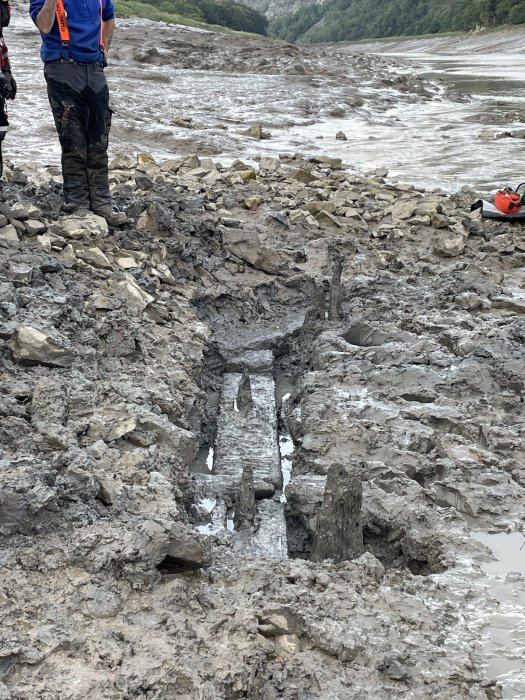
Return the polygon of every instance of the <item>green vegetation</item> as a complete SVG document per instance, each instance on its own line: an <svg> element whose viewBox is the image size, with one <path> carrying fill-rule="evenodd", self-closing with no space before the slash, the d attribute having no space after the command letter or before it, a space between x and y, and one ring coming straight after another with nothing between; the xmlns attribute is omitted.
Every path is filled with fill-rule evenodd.
<svg viewBox="0 0 525 700"><path fill-rule="evenodd" d="M525 24L525 2L521 0L375 0L327 0L321 5L310 5L291 15L274 19L269 26L270 35L288 40L312 43L324 42L353 41L368 38L378 38L398 36L408 36L470 30L478 26L491 27L503 24Z"/></svg>
<svg viewBox="0 0 525 700"><path fill-rule="evenodd" d="M228 28L232 30L266 35L268 24L266 17L255 10L232 0L117 0L117 9L120 13L138 16L153 20L199 27L213 25Z"/></svg>

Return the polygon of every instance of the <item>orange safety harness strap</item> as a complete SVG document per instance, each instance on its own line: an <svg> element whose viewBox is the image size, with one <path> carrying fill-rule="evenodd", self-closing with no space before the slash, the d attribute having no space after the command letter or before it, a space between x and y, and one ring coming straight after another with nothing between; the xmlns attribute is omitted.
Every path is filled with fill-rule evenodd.
<svg viewBox="0 0 525 700"><path fill-rule="evenodd" d="M56 17L61 41L63 46L65 45L69 45L70 36L69 31L67 20L67 14L64 7L63 0L57 0L56 5Z"/></svg>
<svg viewBox="0 0 525 700"><path fill-rule="evenodd" d="M67 20L67 13L64 6L63 0L56 0L56 16L61 42L63 48L69 49L70 35ZM100 45L103 51L104 50L103 31L103 0L100 0Z"/></svg>

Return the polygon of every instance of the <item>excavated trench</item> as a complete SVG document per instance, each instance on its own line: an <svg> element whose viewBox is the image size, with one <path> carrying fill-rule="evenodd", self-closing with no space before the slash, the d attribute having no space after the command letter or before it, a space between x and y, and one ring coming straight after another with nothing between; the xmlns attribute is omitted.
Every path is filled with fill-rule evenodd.
<svg viewBox="0 0 525 700"><path fill-rule="evenodd" d="M207 304L200 308L201 319L209 321L214 329L214 339L207 349L202 376L202 387L207 397L199 454L191 468L187 496L189 518L196 530L231 546L235 550L268 559L297 558L332 558L336 561L360 555L364 551L372 552L386 567L403 567L418 575L440 572L445 568L434 554L411 553L406 530L368 509L366 495L372 481L363 464L363 455L347 454L353 471L346 474L337 487L346 500L338 510L326 512L328 470L320 471L303 449L301 431L301 398L305 391L302 379L313 368L316 343L328 332L336 333L342 342L361 348L377 348L400 337L373 327L365 321L341 319L341 265L336 261L331 282L317 285L309 279L306 294L298 295L299 303L291 310L276 304L254 321L254 312L240 311L238 300L224 299L214 307ZM355 522L357 541L338 543L338 535L332 531L340 518L339 530L348 529L348 520ZM427 485L439 476L435 473L422 473L408 465L407 477L419 485ZM348 485L357 473L359 494L350 493ZM336 541L324 548L320 543L323 538ZM422 444L421 452L429 452L433 446ZM389 486L386 481L382 485L387 499Z"/></svg>

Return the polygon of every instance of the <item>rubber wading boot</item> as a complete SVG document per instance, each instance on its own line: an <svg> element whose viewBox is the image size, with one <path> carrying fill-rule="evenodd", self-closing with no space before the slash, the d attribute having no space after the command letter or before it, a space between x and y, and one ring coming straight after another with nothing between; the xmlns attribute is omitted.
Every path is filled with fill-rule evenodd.
<svg viewBox="0 0 525 700"><path fill-rule="evenodd" d="M116 210L109 204L104 204L102 205L92 206L92 212L95 214L104 218L109 226L119 227L127 223L128 219L125 213Z"/></svg>

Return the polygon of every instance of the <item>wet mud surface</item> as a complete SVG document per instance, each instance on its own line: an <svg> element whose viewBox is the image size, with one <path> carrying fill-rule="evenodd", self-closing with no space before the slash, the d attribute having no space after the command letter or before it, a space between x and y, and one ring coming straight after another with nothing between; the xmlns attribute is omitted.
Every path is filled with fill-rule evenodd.
<svg viewBox="0 0 525 700"><path fill-rule="evenodd" d="M0 207L0 599L3 610L0 651L0 699L79 700L145 698L152 700L335 700L436 698L474 700L524 697L524 592L525 434L523 413L525 320L525 233L521 225L481 221L469 208L477 192L464 190L453 197L387 182L384 172L359 175L331 156L264 158L221 165L203 153L160 158L133 154L131 145L111 162L114 198L130 220L117 230L93 215L63 217L57 170L21 165L7 170ZM220 65L240 65L242 51L220 53ZM276 62L285 74L293 61L285 50ZM407 100L419 99L420 80L407 87ZM210 70L197 39L202 70ZM188 65L197 60L187 45Z"/></svg>

